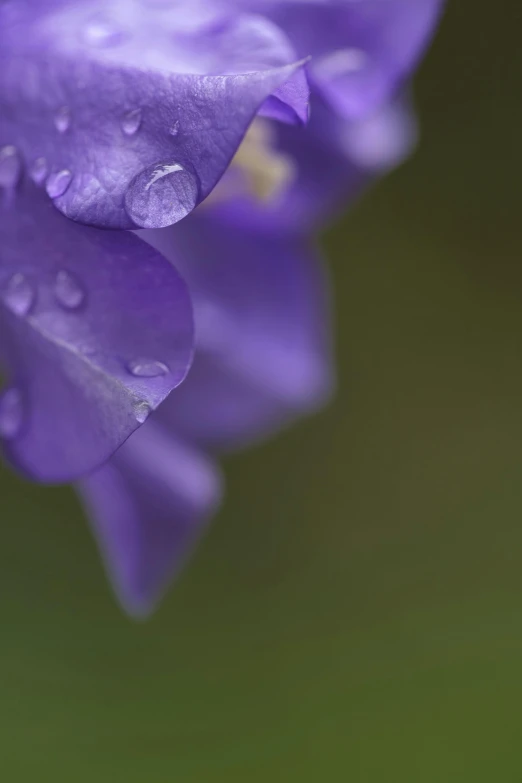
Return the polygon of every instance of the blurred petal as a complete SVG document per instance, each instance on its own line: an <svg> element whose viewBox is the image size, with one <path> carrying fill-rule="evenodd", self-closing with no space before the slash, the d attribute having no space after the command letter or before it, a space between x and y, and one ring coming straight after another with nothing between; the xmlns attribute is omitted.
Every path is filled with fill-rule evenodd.
<svg viewBox="0 0 522 783"><path fill-rule="evenodd" d="M129 439L107 464L76 485L84 501L116 592L127 611L135 615L144 615L151 611L175 572L181 567L200 535L210 514L215 510L220 498L220 479L213 464L197 452L162 432L151 420Z"/></svg>
<svg viewBox="0 0 522 783"><path fill-rule="evenodd" d="M48 481L65 481L99 465L132 433L186 375L193 353L193 329L192 310L186 286L172 266L153 249L129 232L108 232L80 226L61 216L43 194L29 184L17 193L5 190L0 208L0 354L13 386L0 398L0 429L9 458L33 478Z"/></svg>
<svg viewBox="0 0 522 783"><path fill-rule="evenodd" d="M253 226L256 230L290 230L308 232L319 224L332 218L339 209L346 208L346 202L359 196L364 187L403 161L414 148L417 138L417 128L414 116L408 104L403 99L381 107L375 112L357 121L346 121L321 104L314 105L310 122L305 129L297 127L278 125L274 139L274 151L288 161L293 173L286 184L268 200L261 200L248 193L214 202L211 208L218 214L220 220L229 222L231 231L236 223ZM227 176L234 174L232 165Z"/></svg>
<svg viewBox="0 0 522 783"><path fill-rule="evenodd" d="M291 48L283 34L272 22L255 17L215 19L209 28L195 15L195 31L185 29L192 12L186 4L170 9L147 7L136 1L104 3L88 0L72 3L61 0L22 0L0 4L0 146L16 144L29 166L42 160L48 174L47 190L60 211L79 222L110 228L161 227L176 223L206 197L226 169L256 112L274 91L291 114L306 115L308 98ZM70 174L66 188L53 187L56 174L65 170ZM301 87L281 89L290 80Z"/></svg>
<svg viewBox="0 0 522 783"><path fill-rule="evenodd" d="M444 5L442 0L234 0L236 7L252 9L268 15L287 33L299 56L313 56L308 70L314 84L337 111L346 117L355 118L375 110L379 105L392 97L403 80L410 74L428 42Z"/></svg>
<svg viewBox="0 0 522 783"><path fill-rule="evenodd" d="M360 170L372 175L383 173L404 161L416 146L418 135L418 130L415 116L407 103L397 100L379 108L379 110L366 116L357 122L338 124L336 131L336 144L350 161Z"/></svg>
<svg viewBox="0 0 522 783"><path fill-rule="evenodd" d="M147 233L147 239L175 258L187 281L194 302L197 346L195 361L187 380L162 407L158 416L176 432L197 443L227 448L241 445L322 404L331 392L332 378L328 287L321 264L302 239L255 232L235 224L233 230L210 210L195 214L171 231Z"/></svg>

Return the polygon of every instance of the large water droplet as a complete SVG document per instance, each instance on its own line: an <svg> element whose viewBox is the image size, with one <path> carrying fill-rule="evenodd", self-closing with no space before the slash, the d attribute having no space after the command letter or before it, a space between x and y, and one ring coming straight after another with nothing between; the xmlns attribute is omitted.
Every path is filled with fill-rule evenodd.
<svg viewBox="0 0 522 783"><path fill-rule="evenodd" d="M114 46L122 42L125 37L124 31L119 27L115 21L102 15L98 15L90 19L83 31L83 38L86 44L93 47L102 48Z"/></svg>
<svg viewBox="0 0 522 783"><path fill-rule="evenodd" d="M22 396L19 390L15 386L5 390L0 397L0 437L7 439L11 439L15 437L20 430L23 420L23 405Z"/></svg>
<svg viewBox="0 0 522 783"><path fill-rule="evenodd" d="M159 361L149 359L139 358L130 361L127 365L127 368L132 375L139 377L157 377L165 375L170 371L167 365Z"/></svg>
<svg viewBox="0 0 522 783"><path fill-rule="evenodd" d="M22 171L22 160L18 151L15 146L10 145L0 148L0 187L13 187L17 185L20 179Z"/></svg>
<svg viewBox="0 0 522 783"><path fill-rule="evenodd" d="M134 414L136 419L138 423L143 424L148 418L152 412L152 408L147 402L143 401L139 401L134 404Z"/></svg>
<svg viewBox="0 0 522 783"><path fill-rule="evenodd" d="M138 108L130 111L125 114L122 120L121 126L124 133L128 136L133 136L139 130L142 120L142 110Z"/></svg>
<svg viewBox="0 0 522 783"><path fill-rule="evenodd" d="M69 129L71 122L71 113L69 107L63 105L56 113L54 119L54 123L57 130L61 133L65 133Z"/></svg>
<svg viewBox="0 0 522 783"><path fill-rule="evenodd" d="M47 194L53 199L62 196L67 190L72 180L72 174L67 168L52 174L47 178L46 187Z"/></svg>
<svg viewBox="0 0 522 783"><path fill-rule="evenodd" d="M80 283L71 273L66 270L61 270L56 274L55 287L55 295L57 300L62 307L72 310L79 308L85 300L85 291Z"/></svg>
<svg viewBox="0 0 522 783"><path fill-rule="evenodd" d="M171 136L175 137L179 134L180 128L180 121L176 120L171 127L170 126L169 132Z"/></svg>
<svg viewBox="0 0 522 783"><path fill-rule="evenodd" d="M143 228L161 228L174 224L191 212L197 204L199 196L199 183L196 175L192 173L178 163L169 162L150 166L137 175L131 183L125 195L125 204L127 212L136 225Z"/></svg>
<svg viewBox="0 0 522 783"><path fill-rule="evenodd" d="M19 316L27 316L31 310L36 298L35 290L32 285L22 273L15 273L9 280L7 286L2 293L2 298L6 306L15 314Z"/></svg>
<svg viewBox="0 0 522 783"><path fill-rule="evenodd" d="M38 185L42 184L45 180L47 176L48 172L48 165L47 161L44 157L40 157L35 160L31 166L29 173L31 178L34 183Z"/></svg>

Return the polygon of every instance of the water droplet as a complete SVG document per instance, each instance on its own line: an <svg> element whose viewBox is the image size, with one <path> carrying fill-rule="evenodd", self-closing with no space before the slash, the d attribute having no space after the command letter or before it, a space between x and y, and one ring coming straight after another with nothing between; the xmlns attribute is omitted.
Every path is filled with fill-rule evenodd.
<svg viewBox="0 0 522 783"><path fill-rule="evenodd" d="M38 185L42 184L45 180L47 176L48 172L48 167L47 160L43 157L38 157L33 163L30 169L30 176L33 182Z"/></svg>
<svg viewBox="0 0 522 783"><path fill-rule="evenodd" d="M62 196L67 190L72 180L72 174L68 169L64 169L52 174L48 178L46 184L46 190L48 195L53 199Z"/></svg>
<svg viewBox="0 0 522 783"><path fill-rule="evenodd" d="M169 130L170 135L174 137L175 137L179 134L180 126L180 121L176 120Z"/></svg>
<svg viewBox="0 0 522 783"><path fill-rule="evenodd" d="M138 423L143 424L147 420L150 415L152 411L151 407L147 402L143 401L139 401L134 404L134 414L136 419Z"/></svg>
<svg viewBox="0 0 522 783"><path fill-rule="evenodd" d="M69 129L71 122L71 114L70 109L66 106L62 106L55 115L54 119L54 123L57 130L61 133L65 133Z"/></svg>
<svg viewBox="0 0 522 783"><path fill-rule="evenodd" d="M139 377L157 377L165 375L170 371L167 365L159 361L148 359L140 358L132 360L128 363L127 368L132 375Z"/></svg>
<svg viewBox="0 0 522 783"><path fill-rule="evenodd" d="M125 205L129 215L136 225L145 228L160 228L174 224L191 212L197 204L199 197L199 182L196 175L192 173L178 163L169 162L150 166L145 169L135 177L128 189L125 198Z"/></svg>
<svg viewBox="0 0 522 783"><path fill-rule="evenodd" d="M79 308L85 300L85 292L82 286L76 278L71 273L66 270L61 270L56 274L55 287L55 295L57 300L62 307L72 310Z"/></svg>
<svg viewBox="0 0 522 783"><path fill-rule="evenodd" d="M122 120L121 126L124 133L128 136L133 136L139 129L141 125L142 119L142 110L138 108L130 111L125 114Z"/></svg>
<svg viewBox="0 0 522 783"><path fill-rule="evenodd" d="M114 46L122 42L125 37L125 33L114 21L107 17L100 15L90 19L83 31L83 39L87 45L98 48L102 48Z"/></svg>
<svg viewBox="0 0 522 783"><path fill-rule="evenodd" d="M18 150L13 145L8 145L0 148L0 187L13 187L17 185L20 179L22 171L22 161Z"/></svg>
<svg viewBox="0 0 522 783"><path fill-rule="evenodd" d="M32 285L22 273L15 273L10 279L6 287L2 293L2 298L6 306L15 314L19 316L24 316L28 315L35 301L35 291Z"/></svg>
<svg viewBox="0 0 522 783"><path fill-rule="evenodd" d="M23 405L22 396L19 390L15 386L5 390L0 397L0 437L7 439L11 439L15 437L20 430L23 420Z"/></svg>

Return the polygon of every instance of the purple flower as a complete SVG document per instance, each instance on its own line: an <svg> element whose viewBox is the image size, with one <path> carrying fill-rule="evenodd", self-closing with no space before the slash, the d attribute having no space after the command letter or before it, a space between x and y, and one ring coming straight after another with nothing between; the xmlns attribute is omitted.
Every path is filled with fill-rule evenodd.
<svg viewBox="0 0 522 783"><path fill-rule="evenodd" d="M10 379L0 398L0 430L6 459L32 479L45 482L77 481L119 598L131 613L148 612L197 538L221 497L221 481L212 455L254 441L324 402L332 388L328 293L324 272L310 244L310 233L367 181L405 157L416 132L401 89L434 26L440 0L35 0L1 0L0 5L0 362ZM308 121L311 87L314 108Z"/></svg>

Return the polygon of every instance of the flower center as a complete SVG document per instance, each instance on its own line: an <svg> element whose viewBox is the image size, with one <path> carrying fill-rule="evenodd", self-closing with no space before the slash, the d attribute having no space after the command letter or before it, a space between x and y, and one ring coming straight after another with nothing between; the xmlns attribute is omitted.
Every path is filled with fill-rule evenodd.
<svg viewBox="0 0 522 783"><path fill-rule="evenodd" d="M257 118L251 125L231 163L228 171L207 200L209 204L221 202L246 195L263 204L268 204L276 200L295 177L295 164L290 156L277 149L275 129L269 121Z"/></svg>

